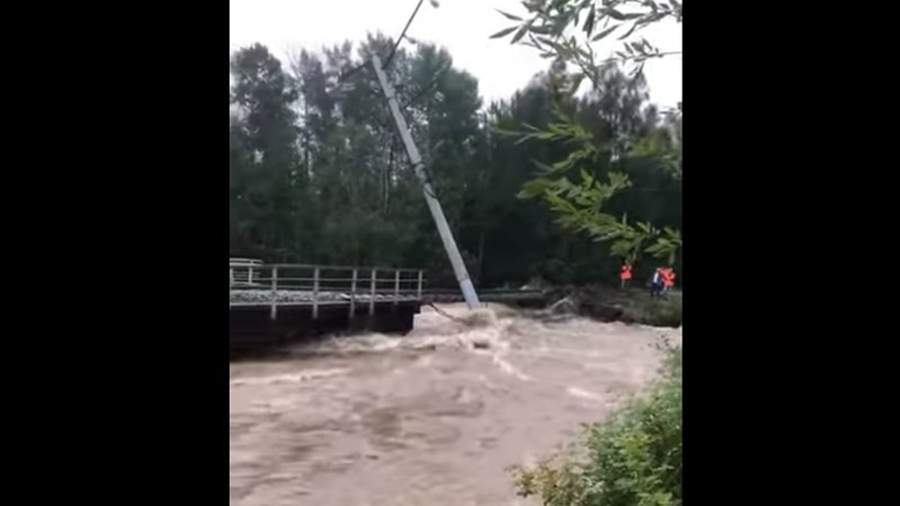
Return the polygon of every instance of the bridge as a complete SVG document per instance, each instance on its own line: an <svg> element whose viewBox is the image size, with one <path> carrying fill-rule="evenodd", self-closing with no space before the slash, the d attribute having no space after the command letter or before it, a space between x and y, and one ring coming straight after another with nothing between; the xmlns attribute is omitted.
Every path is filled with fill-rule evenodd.
<svg viewBox="0 0 900 506"><path fill-rule="evenodd" d="M229 305L230 345L232 351L282 344L300 337L342 330L370 330L380 332L407 332L412 329L414 315L419 312L422 299L424 277L421 269L328 266L301 264L267 264L255 259L231 258L229 265L230 295Z"/></svg>
<svg viewBox="0 0 900 506"><path fill-rule="evenodd" d="M230 347L233 352L280 345L300 338L329 332L365 330L389 333L405 333L413 329L414 315L419 313L421 304L462 300L462 293L457 289L422 290L425 280L422 269L371 267L332 266L303 264L267 264L258 259L231 258L229 264L230 295L229 304ZM484 290L482 298L484 302L509 302L523 304L541 303L543 293L536 290Z"/></svg>

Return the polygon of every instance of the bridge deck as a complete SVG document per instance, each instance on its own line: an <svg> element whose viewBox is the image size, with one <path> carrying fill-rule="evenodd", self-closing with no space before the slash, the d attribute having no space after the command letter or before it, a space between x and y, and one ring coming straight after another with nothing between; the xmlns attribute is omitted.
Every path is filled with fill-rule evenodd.
<svg viewBox="0 0 900 506"><path fill-rule="evenodd" d="M330 304L335 305L349 305L352 301L356 303L367 303L373 299L372 294L362 293L354 294L348 291L323 291L316 293L310 291L298 290L231 290L230 306L270 306L274 303L276 305L312 305L316 303L320 305ZM405 293L401 291L397 294L391 293L376 293L373 298L377 302L408 302L421 300L417 293Z"/></svg>
<svg viewBox="0 0 900 506"><path fill-rule="evenodd" d="M413 315L419 312L422 296L423 275L422 270L325 266L292 264L269 265L242 259L230 265L230 340L232 349L246 349L280 343L297 336L350 329L366 329L384 332L407 332L412 329Z"/></svg>

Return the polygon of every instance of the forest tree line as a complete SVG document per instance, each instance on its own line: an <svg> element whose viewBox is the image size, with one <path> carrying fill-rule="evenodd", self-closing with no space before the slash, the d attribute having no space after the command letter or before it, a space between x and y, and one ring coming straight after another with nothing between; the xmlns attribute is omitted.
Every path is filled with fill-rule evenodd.
<svg viewBox="0 0 900 506"><path fill-rule="evenodd" d="M374 54L389 54L393 41L377 33L355 48L350 42L317 51L300 51L282 62L260 43L234 52L231 63L230 180L230 246L232 255L256 257L272 262L419 267L427 269L430 287L455 286L451 268L422 195L422 187L411 168L371 65L358 66ZM607 244L564 230L554 221L558 218L540 202L520 198L520 193L542 166L568 157L570 149L565 143L527 142L510 133L547 128L560 113L572 118L600 143L628 136L645 155L616 168L626 172L632 184L607 202L611 213L663 227L681 228L681 172L662 162L680 125L649 103L646 83L641 76L630 77L613 65L604 68L599 85L579 96L571 93L572 77L562 60L556 60L509 98L483 105L475 76L454 67L448 51L420 41L411 49L399 48L386 71L393 84L428 173L476 286L521 285L536 277L557 284L615 280L620 260ZM648 257L636 264L637 278L646 277L660 262ZM600 164L589 169L601 178L610 168Z"/></svg>

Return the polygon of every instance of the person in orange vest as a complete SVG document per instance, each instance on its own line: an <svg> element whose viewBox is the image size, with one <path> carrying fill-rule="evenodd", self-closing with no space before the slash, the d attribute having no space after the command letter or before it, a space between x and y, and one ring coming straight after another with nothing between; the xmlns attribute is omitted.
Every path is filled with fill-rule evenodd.
<svg viewBox="0 0 900 506"><path fill-rule="evenodd" d="M667 292L669 290L674 287L675 275L674 270L670 267L665 267L661 269L662 280L664 288L663 292Z"/></svg>
<svg viewBox="0 0 900 506"><path fill-rule="evenodd" d="M627 261L623 261L620 274L621 286L622 289L626 288L627 284L632 278L632 267Z"/></svg>

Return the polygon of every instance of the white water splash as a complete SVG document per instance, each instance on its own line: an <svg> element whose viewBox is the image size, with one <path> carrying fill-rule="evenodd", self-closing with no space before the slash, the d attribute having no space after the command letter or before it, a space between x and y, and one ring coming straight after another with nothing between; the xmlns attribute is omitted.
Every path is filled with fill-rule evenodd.
<svg viewBox="0 0 900 506"><path fill-rule="evenodd" d="M531 381L532 377L525 374L516 368L510 363L499 356L495 354L492 358L493 363L497 365L502 371L508 374L513 376L522 381Z"/></svg>
<svg viewBox="0 0 900 506"><path fill-rule="evenodd" d="M574 397L600 402L605 400L604 396L593 392L576 387L570 387L566 390L568 394Z"/></svg>
<svg viewBox="0 0 900 506"><path fill-rule="evenodd" d="M300 383L316 379L325 378L349 373L349 369L326 369L324 370L312 370L294 374L285 374L269 376L240 378L231 380L229 385L232 387L256 385L269 385L291 383Z"/></svg>

